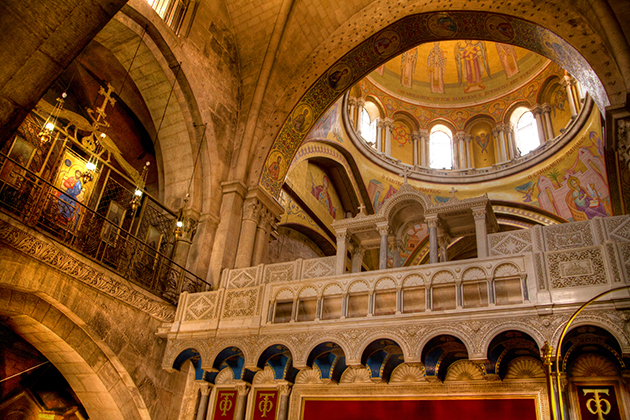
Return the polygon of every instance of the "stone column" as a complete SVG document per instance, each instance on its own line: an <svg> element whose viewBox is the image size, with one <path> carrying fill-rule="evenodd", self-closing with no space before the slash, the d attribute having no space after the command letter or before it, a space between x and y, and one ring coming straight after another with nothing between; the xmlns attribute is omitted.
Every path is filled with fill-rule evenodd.
<svg viewBox="0 0 630 420"><path fill-rule="evenodd" d="M252 259L255 242L257 226L260 219L261 207L257 199L247 199L243 206L243 214L236 258L234 266L237 268L242 268L251 266Z"/></svg>
<svg viewBox="0 0 630 420"><path fill-rule="evenodd" d="M223 194L221 203L220 220L215 236L213 247L213 251L210 257L210 265L208 279L215 287L219 285L220 279L220 273L223 268L233 268L234 261L239 243L234 239L238 237L241 227L243 203L246 192L247 191L245 185L237 181L222 183Z"/></svg>
<svg viewBox="0 0 630 420"><path fill-rule="evenodd" d="M508 123L506 124L505 124L507 132L507 139L511 150L512 156L511 158L514 159L520 157L520 153L516 145L515 137L514 132L514 128L512 123Z"/></svg>
<svg viewBox="0 0 630 420"><path fill-rule="evenodd" d="M459 145L460 167L460 169L467 169L468 167L467 161L468 161L467 157L466 148L465 136L462 138L460 138Z"/></svg>
<svg viewBox="0 0 630 420"><path fill-rule="evenodd" d="M492 133L492 135L495 140L495 150L496 164L501 163L504 161L503 156L503 147L500 135L500 132L498 128L494 128L491 133Z"/></svg>
<svg viewBox="0 0 630 420"><path fill-rule="evenodd" d="M411 132L411 137L413 144L413 165L418 167L419 163L419 144L420 136L418 132L413 132L412 134Z"/></svg>
<svg viewBox="0 0 630 420"><path fill-rule="evenodd" d="M207 413L208 409L208 405L211 387L211 384L205 381L195 381L198 383L200 390L200 397L199 404L197 412L196 420L206 420Z"/></svg>
<svg viewBox="0 0 630 420"><path fill-rule="evenodd" d="M273 224L275 219L272 213L265 208L261 215L260 222L258 225L257 229L252 266L260 264L264 262L265 256L268 250L269 239Z"/></svg>
<svg viewBox="0 0 630 420"><path fill-rule="evenodd" d="M472 135L467 133L465 137L466 153L467 164L467 168L474 168L475 166L473 161L472 144Z"/></svg>
<svg viewBox="0 0 630 420"><path fill-rule="evenodd" d="M451 238L447 235L444 235L439 238L438 237L439 255L439 262L448 262L448 246L450 243Z"/></svg>
<svg viewBox="0 0 630 420"><path fill-rule="evenodd" d="M565 89L567 94L567 98L572 116L576 116L577 112L576 99L573 92L572 85L571 76L565 73L564 79L561 83Z"/></svg>
<svg viewBox="0 0 630 420"><path fill-rule="evenodd" d="M387 118L384 120L385 136L384 152L386 156L391 156L391 141L393 126L393 120Z"/></svg>
<svg viewBox="0 0 630 420"><path fill-rule="evenodd" d="M352 252L352 273L354 273L361 272L363 259L365 251L365 250L362 246L358 245L356 246L355 246Z"/></svg>
<svg viewBox="0 0 630 420"><path fill-rule="evenodd" d="M393 267L396 268L401 267L402 265L400 254L403 248L403 242L400 240L396 240L393 247Z"/></svg>
<svg viewBox="0 0 630 420"><path fill-rule="evenodd" d="M250 389L250 386L246 384L242 384L237 386L237 395L236 408L234 416L234 420L244 420L245 418L247 403L247 396Z"/></svg>
<svg viewBox="0 0 630 420"><path fill-rule="evenodd" d="M355 131L356 131L360 136L361 132L363 113L363 108L365 104L365 100L362 98L357 98L356 103L357 114Z"/></svg>
<svg viewBox="0 0 630 420"><path fill-rule="evenodd" d="M348 113L349 119L355 131L357 130L356 123L355 115L356 109L356 98L349 97L348 100Z"/></svg>
<svg viewBox="0 0 630 420"><path fill-rule="evenodd" d="M337 250L336 257L336 275L341 275L345 273L346 265L346 260L347 244L348 240L347 235L347 231L344 229L337 232L336 233Z"/></svg>
<svg viewBox="0 0 630 420"><path fill-rule="evenodd" d="M421 154L420 158L421 166L426 167L430 167L429 146L429 131L425 129L419 129L419 133L421 140Z"/></svg>
<svg viewBox="0 0 630 420"><path fill-rule="evenodd" d="M459 162L459 138L457 134L453 137L452 142L452 169L456 170L460 169Z"/></svg>
<svg viewBox="0 0 630 420"><path fill-rule="evenodd" d="M289 400L290 402L291 385L287 384L279 385L278 392L279 390L279 400L278 415L277 420L288 420Z"/></svg>
<svg viewBox="0 0 630 420"><path fill-rule="evenodd" d="M378 152L382 152L383 135L384 125L383 121L379 120L378 119L377 122L376 139L376 143L375 147Z"/></svg>
<svg viewBox="0 0 630 420"><path fill-rule="evenodd" d="M550 115L551 111L551 105L548 103L544 103L542 109L543 107L543 118L547 135L547 140L549 141L553 139L555 137L552 123Z"/></svg>
<svg viewBox="0 0 630 420"><path fill-rule="evenodd" d="M541 145L547 141L546 132L543 121L542 116L542 107L539 103L531 109L531 111L535 118L538 132L538 134Z"/></svg>
<svg viewBox="0 0 630 420"><path fill-rule="evenodd" d="M429 229L430 254L430 263L432 264L438 262L438 244L437 229L439 225L439 221L438 216L435 216L431 218L426 218L426 222Z"/></svg>
<svg viewBox="0 0 630 420"><path fill-rule="evenodd" d="M472 210L475 222L476 232L476 238L478 254L478 258L484 258L488 256L487 237L486 208L477 208Z"/></svg>
<svg viewBox="0 0 630 420"><path fill-rule="evenodd" d="M211 257L213 252L213 245L220 220L215 216L209 213L201 214L197 228L197 232L194 237L187 264L188 269L200 277L204 279L209 275L208 270L210 266ZM207 279L208 283L211 283L210 279Z"/></svg>
<svg viewBox="0 0 630 420"><path fill-rule="evenodd" d="M377 230L380 236L379 262L379 270L387 269L388 240L388 235L389 227L386 225L377 226Z"/></svg>

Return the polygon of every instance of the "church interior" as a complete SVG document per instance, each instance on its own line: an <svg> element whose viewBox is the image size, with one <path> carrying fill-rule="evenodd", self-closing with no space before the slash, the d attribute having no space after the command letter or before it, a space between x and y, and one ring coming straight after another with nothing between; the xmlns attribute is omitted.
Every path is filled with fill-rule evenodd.
<svg viewBox="0 0 630 420"><path fill-rule="evenodd" d="M273 0L257 3L246 0L4 0L0 5L0 280L0 418L11 420L163 420L471 419L499 417L521 420L621 420L630 416L630 285L630 25L630 2L607 0L564 1L376 0Z"/></svg>

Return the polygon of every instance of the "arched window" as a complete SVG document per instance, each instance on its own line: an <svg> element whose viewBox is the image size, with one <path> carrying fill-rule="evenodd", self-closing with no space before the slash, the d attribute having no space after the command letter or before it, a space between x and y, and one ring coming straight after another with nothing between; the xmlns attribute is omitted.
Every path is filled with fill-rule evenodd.
<svg viewBox="0 0 630 420"><path fill-rule="evenodd" d="M361 123L360 131L362 136L364 140L374 147L376 143L376 136L377 120L376 118L372 119L369 113L366 108L362 108Z"/></svg>
<svg viewBox="0 0 630 420"><path fill-rule="evenodd" d="M430 148L430 167L438 169L444 168L447 169L452 169L452 133L450 129L443 125L437 124L431 130L429 141L430 143L429 150Z"/></svg>
<svg viewBox="0 0 630 420"><path fill-rule="evenodd" d="M539 138L537 125L534 115L526 107L518 107L513 113L510 119L514 127L514 132L516 145L522 155L529 153L539 147L541 143Z"/></svg>

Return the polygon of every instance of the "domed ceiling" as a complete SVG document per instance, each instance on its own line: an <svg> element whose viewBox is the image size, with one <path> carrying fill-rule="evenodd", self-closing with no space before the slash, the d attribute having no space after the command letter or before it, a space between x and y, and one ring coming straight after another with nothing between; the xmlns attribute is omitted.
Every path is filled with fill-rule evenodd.
<svg viewBox="0 0 630 420"><path fill-rule="evenodd" d="M485 102L505 95L517 89L537 75L550 61L534 52L510 45L492 42L472 40L454 40L423 44L407 51L379 67L368 76L368 80L391 95L412 103L432 107L452 107L467 106L473 103Z"/></svg>

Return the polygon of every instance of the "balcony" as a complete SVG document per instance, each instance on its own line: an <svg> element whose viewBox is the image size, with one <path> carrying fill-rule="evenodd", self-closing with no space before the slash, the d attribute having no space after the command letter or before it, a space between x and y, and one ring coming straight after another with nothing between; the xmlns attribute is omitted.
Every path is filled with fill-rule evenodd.
<svg viewBox="0 0 630 420"><path fill-rule="evenodd" d="M498 233L488 235L489 257L416 266L336 275L336 256L223 271L219 290L199 293L182 293L174 324L165 325L164 333L174 340L214 338L245 334L285 336L313 332L312 327L328 325L327 330L354 331L378 327L392 330L425 322L444 327L449 320L495 320L499 317L510 317L515 320L529 316L537 317L552 314L555 308L566 308L589 299L603 291L630 283L630 215Z"/></svg>
<svg viewBox="0 0 630 420"><path fill-rule="evenodd" d="M124 184L108 176L106 183L102 184L98 200L92 200L94 207L79 203L76 198L57 188L53 184L32 171L34 158L28 168L4 153L0 153L0 208L4 214L0 216L1 231L0 240L17 249L65 271L77 278L82 278L98 289L104 273L111 272L127 280L172 304L176 304L182 291L193 293L211 289L210 285L171 259L177 240L170 232L176 216L147 197L143 197L137 211L111 203L129 203L134 194ZM58 255L52 252L46 252L49 243L57 243L88 259L87 265L73 257L63 262ZM44 235L46 242L29 240ZM117 290L103 290L116 296Z"/></svg>

